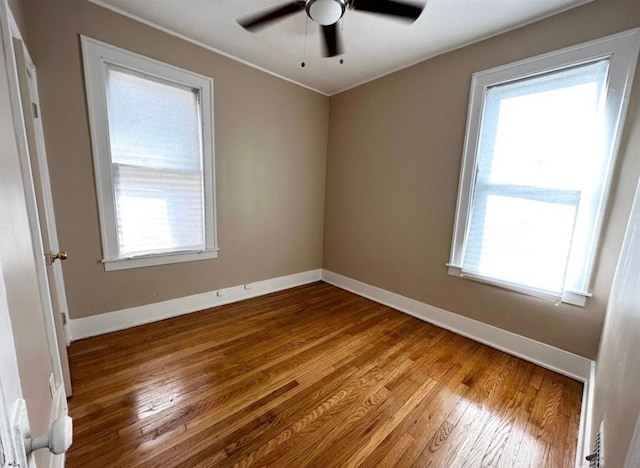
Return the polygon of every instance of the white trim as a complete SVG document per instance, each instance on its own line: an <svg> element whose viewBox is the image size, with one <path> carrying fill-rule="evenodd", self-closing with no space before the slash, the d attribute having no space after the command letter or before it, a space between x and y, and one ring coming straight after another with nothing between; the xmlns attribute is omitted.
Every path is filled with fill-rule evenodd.
<svg viewBox="0 0 640 468"><path fill-rule="evenodd" d="M21 40L21 49L26 69L28 93L32 103L36 104L38 111L38 116L24 115L25 120L30 118L33 125L35 149L32 162L38 167L38 180L32 172L34 187L39 186L41 190L43 212L39 214L39 225L41 234L43 225L47 234L48 244L43 246L43 251L60 252L57 232L45 143L37 81L37 71L25 43ZM56 303L52 303L52 314L56 335L60 326L62 338L65 344L52 351L58 353L60 358L62 377L67 395L71 395L72 391L67 352L64 346L69 346L68 332L62 316L58 318L57 314L69 315L61 261L51 265L51 269L45 266L46 275L49 281L47 290L52 300L51 292L52 286L56 292ZM52 343L53 347L58 343Z"/></svg>
<svg viewBox="0 0 640 468"><path fill-rule="evenodd" d="M211 249L213 250L184 252L172 252L164 254L159 254L145 255L133 257L127 257L115 259L106 259L101 261L104 265L105 271L114 271L118 270L168 264L202 260L218 258L218 249Z"/></svg>
<svg viewBox="0 0 640 468"><path fill-rule="evenodd" d="M9 27L10 36L17 39L23 40L21 32L18 26L12 11L7 3L6 9L7 13L7 19Z"/></svg>
<svg viewBox="0 0 640 468"><path fill-rule="evenodd" d="M546 344L430 305L359 281L330 271L322 269L322 280L328 283L408 314L417 318L507 353L583 382L588 381L590 374L591 360L564 350Z"/></svg>
<svg viewBox="0 0 640 468"><path fill-rule="evenodd" d="M639 414L636 424L633 436L632 437L629 449L627 453L626 460L623 468L637 468L639 459L640 461L640 416Z"/></svg>
<svg viewBox="0 0 640 468"><path fill-rule="evenodd" d="M475 281L512 290L518 293L555 301L557 306L562 302L584 307L588 297L592 297L591 293L580 291L565 291L562 295L532 288L523 287L516 283L511 283L507 281L502 281L463 270L462 267L449 264L445 264L448 268L448 274L457 277L471 279Z"/></svg>
<svg viewBox="0 0 640 468"><path fill-rule="evenodd" d="M593 191L598 196L596 206L585 210L591 214L581 223L582 215L577 215L581 230L590 234L583 251L572 246L569 254L567 280L564 287L572 290L562 292L561 301L579 306L585 305L599 243L612 178L623 128L640 45L640 27L626 31L473 74L471 85L460 178L459 183L451 250L449 274L477 281L486 282L508 289L539 296L541 292L522 284L514 286L506 281L495 280L480 273L468 274L457 266L462 265L466 245L473 202L486 93L490 87L566 69L605 58L609 60L606 100L604 110L605 132L603 163L607 164L602 179Z"/></svg>
<svg viewBox="0 0 640 468"><path fill-rule="evenodd" d="M51 412L50 425L51 426L55 420L68 414L68 407L64 389L64 387L60 385L56 389L54 393ZM65 453L59 455L55 455L50 453L48 455L48 468L64 468L66 455Z"/></svg>
<svg viewBox="0 0 640 468"><path fill-rule="evenodd" d="M203 48L215 53L231 59L249 67L273 76L317 93L326 96L332 95L309 86L274 72L216 48L160 25L107 3L100 0L88 0L92 3L121 15L139 22L185 41Z"/></svg>
<svg viewBox="0 0 640 468"><path fill-rule="evenodd" d="M58 385L54 391L52 398L52 405L51 410L50 423L52 423L59 418L68 414L68 407L64 389L63 385Z"/></svg>
<svg viewBox="0 0 640 468"><path fill-rule="evenodd" d="M12 411L11 424L11 428L13 432L13 439L12 444L15 449L14 454L15 458L13 466L31 468L37 468L34 455L26 455L25 441L26 437L32 436L28 415L26 401L22 398L15 400Z"/></svg>
<svg viewBox="0 0 640 468"><path fill-rule="evenodd" d="M32 77L30 81L30 86L31 96L39 108L40 113L39 118L34 119L34 128L35 132L37 149L36 154L40 171L40 183L42 187L43 202L45 211L45 220L48 232L50 246L53 252L58 252L60 249L52 193L44 135L37 82L37 71L29 53L23 42L23 47L27 68ZM59 303L58 305L60 312L68 316L68 306L63 273L61 262L57 262L52 265L53 277ZM66 324L63 323L63 332L65 339L65 345L69 346L68 332Z"/></svg>
<svg viewBox="0 0 640 468"><path fill-rule="evenodd" d="M90 125L95 177L99 211L101 236L104 259L103 263L106 271L217 258L216 208L215 187L214 102L214 82L213 78L141 55L82 35L81 41ZM202 161L204 242L202 253L184 252L153 252L149 255L130 257L120 255L118 242L112 158L110 145L106 90L106 71L108 66L115 66L155 80L195 90L198 94Z"/></svg>
<svg viewBox="0 0 640 468"><path fill-rule="evenodd" d="M593 407L595 388L595 377L596 361L591 361L589 379L584 384L580 419L576 452L575 468L588 468L589 464L585 457L591 453L591 434L593 414Z"/></svg>
<svg viewBox="0 0 640 468"><path fill-rule="evenodd" d="M157 321L251 298L315 282L321 280L321 270L317 269L299 273L231 287L208 292L120 310L83 318L69 320L72 341L103 334L136 326Z"/></svg>

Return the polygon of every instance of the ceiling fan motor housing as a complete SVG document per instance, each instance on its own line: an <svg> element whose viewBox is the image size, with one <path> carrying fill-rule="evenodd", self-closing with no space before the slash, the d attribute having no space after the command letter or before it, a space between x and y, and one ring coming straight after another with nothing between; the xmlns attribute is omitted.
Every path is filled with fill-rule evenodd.
<svg viewBox="0 0 640 468"><path fill-rule="evenodd" d="M306 12L309 18L321 25L324 26L335 24L344 14L346 7L346 1L342 0L307 0L305 6Z"/></svg>

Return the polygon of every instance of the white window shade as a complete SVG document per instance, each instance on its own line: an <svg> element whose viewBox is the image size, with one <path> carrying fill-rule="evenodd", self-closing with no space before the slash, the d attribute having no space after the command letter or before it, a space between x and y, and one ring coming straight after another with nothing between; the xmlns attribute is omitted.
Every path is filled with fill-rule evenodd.
<svg viewBox="0 0 640 468"><path fill-rule="evenodd" d="M116 208L119 246L121 256L138 255L153 252L170 252L190 250L204 250L205 246L202 186L201 174L176 171L166 171L122 165L114 165L114 185L116 196Z"/></svg>
<svg viewBox="0 0 640 468"><path fill-rule="evenodd" d="M140 255L155 252L169 252L205 249L203 174L199 122L198 94L195 90L145 78L109 65L107 69L107 102L119 252L120 256Z"/></svg>

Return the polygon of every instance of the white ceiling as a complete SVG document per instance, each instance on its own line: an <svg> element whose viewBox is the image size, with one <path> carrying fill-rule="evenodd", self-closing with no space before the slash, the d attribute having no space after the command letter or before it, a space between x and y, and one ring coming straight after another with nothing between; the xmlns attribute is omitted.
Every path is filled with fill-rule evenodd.
<svg viewBox="0 0 640 468"><path fill-rule="evenodd" d="M429 0L424 11L415 23L410 24L381 15L347 10L342 21L342 35L345 52L342 56L344 64L339 63L340 57L322 58L320 27L308 19L303 11L271 24L255 33L247 32L235 20L290 2L282 0L90 0L96 3L145 22L165 29L256 67L327 95L336 93L442 53L583 4L588 0ZM424 4L424 0L410 0L417 4ZM305 30L308 26L305 52ZM302 69L303 56L306 66Z"/></svg>

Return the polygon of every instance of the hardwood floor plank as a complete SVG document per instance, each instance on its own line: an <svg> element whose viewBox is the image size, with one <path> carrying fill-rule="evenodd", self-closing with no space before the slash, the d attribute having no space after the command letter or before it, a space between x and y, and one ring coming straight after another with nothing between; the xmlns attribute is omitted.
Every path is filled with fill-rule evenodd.
<svg viewBox="0 0 640 468"><path fill-rule="evenodd" d="M535 387L530 386L523 392L521 392L522 400L515 412L512 419L511 428L505 443L502 447L496 463L497 467L511 468L517 465L518 459L517 455L525 437L527 425L529 424L531 413L538 391Z"/></svg>
<svg viewBox="0 0 640 468"><path fill-rule="evenodd" d="M512 431L517 425L517 416L522 406L527 404L526 395L520 390L529 382L534 366L527 363L520 363L510 374L506 383L507 391L494 394L496 401L491 406L491 411L485 424L470 451L474 455L466 457L464 466L495 466L501 456Z"/></svg>
<svg viewBox="0 0 640 468"><path fill-rule="evenodd" d="M345 365L358 365L359 372L355 375L360 375L361 372L365 372L375 367L380 370L384 370L388 367L384 364L386 355L394 355L396 349L404 346L404 342L400 342L395 345L387 349L381 353L376 350L372 350L367 353L363 353L359 355L357 360L354 358ZM403 371L406 367L401 365L394 365L389 375L391 376ZM309 453L306 453L305 457L309 457ZM264 437L263 437L261 442L265 442ZM344 386L349 382L345 381ZM374 389L379 388L376 385ZM354 380L352 376L350 380ZM363 358L368 357L368 360Z"/></svg>
<svg viewBox="0 0 640 468"><path fill-rule="evenodd" d="M417 444L416 440L408 433L404 433L398 442L393 445L390 450L387 451L384 457L375 465L368 465L371 466L375 466L383 468L399 466L402 465L399 460L409 449L411 447Z"/></svg>
<svg viewBox="0 0 640 468"><path fill-rule="evenodd" d="M352 404L357 398L359 392L365 392L378 381L383 378L378 368L373 368L360 378L351 382L336 393L309 412L305 414L286 429L281 432L255 450L245 456L233 466L245 467L250 466L273 451L296 435L302 435L306 432L314 432L322 422L327 420L339 412L342 407Z"/></svg>
<svg viewBox="0 0 640 468"><path fill-rule="evenodd" d="M415 443L409 446L399 458L398 463L403 466L410 466L417 459L433 438L453 409L469 388L464 382L470 369L476 366L485 356L483 351L489 349L469 340L466 346L460 347L451 358L451 367L439 381L437 392L417 406L405 419L376 449L365 461L365 466L377 466L386 456L406 433L411 434Z"/></svg>
<svg viewBox="0 0 640 468"><path fill-rule="evenodd" d="M245 442L254 444L259 443L261 436L263 439L277 429L276 424L281 421L286 421L287 417L297 411L304 411L305 407L297 406L295 402L300 401L296 396L287 401L283 408L275 408L270 411L271 416L268 421L269 428L262 427L254 430L253 438L245 436ZM333 387L342 384L342 377L338 375L340 370L339 368L336 372L331 374L331 379L326 381L320 380L311 381L312 387L308 390L313 390L314 392L307 391L300 397L306 397L304 403L317 401L319 398L326 397L327 392L331 391ZM359 367L359 371L356 367L356 372L369 370L381 356L378 350L373 349L366 352L361 351L356 362L354 357L343 365L347 369L352 369L356 363ZM227 451L232 446L236 452L239 444L237 431L227 439L228 446ZM350 372L345 378L353 379L359 375L354 372ZM394 346L385 350L382 355L394 352ZM215 446L206 452L217 451ZM314 372L314 378L318 379L318 372ZM272 429L268 434L264 429ZM228 440L236 440L232 444ZM246 426L241 429L246 432ZM245 450L250 447L244 447Z"/></svg>
<svg viewBox="0 0 640 468"><path fill-rule="evenodd" d="M505 466L565 467L573 465L580 413L582 384L324 283L317 283L73 343L69 351L74 393L68 404L74 421L74 442L67 456L67 467L172 467L191 468L245 466L306 467Z"/></svg>
<svg viewBox="0 0 640 468"><path fill-rule="evenodd" d="M447 418L447 437L440 441L437 452L430 449L435 446L432 442L426 444L421 454L411 466L431 466L435 467L448 466L455 466L454 461L461 452L467 453L476 440L489 412L484 407L489 405L495 389L504 390L499 385L509 364L513 358L491 349L485 350L494 366L486 366L484 373L476 377L472 384L455 406ZM463 382L468 382L468 379L463 379Z"/></svg>
<svg viewBox="0 0 640 468"><path fill-rule="evenodd" d="M368 387L361 386L349 405L344 405L336 409L331 416L331 420L314 430L312 434L308 434L304 439L299 439L280 447L261 462L278 466L290 466L302 459L310 460L315 456L331 446L331 441L342 432L344 428L352 427L371 409L375 407L387 398L391 392L384 386L386 382L394 379L409 368L411 361L407 359L399 363L378 368L381 372L381 378Z"/></svg>

